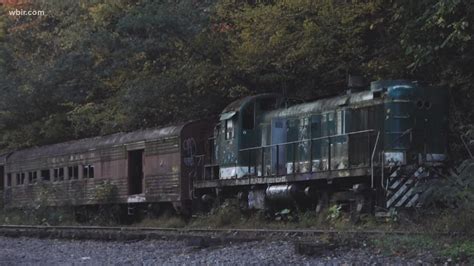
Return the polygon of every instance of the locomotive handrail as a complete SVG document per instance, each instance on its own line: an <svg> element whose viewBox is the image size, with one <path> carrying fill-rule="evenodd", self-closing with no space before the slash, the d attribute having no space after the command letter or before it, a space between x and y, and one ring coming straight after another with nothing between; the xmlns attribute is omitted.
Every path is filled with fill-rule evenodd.
<svg viewBox="0 0 474 266"><path fill-rule="evenodd" d="M368 144L365 158L368 159L360 163L364 164L368 168L369 164L373 165L373 160L374 154L371 158L371 153L373 153L371 142L371 137L373 133L378 132L377 138L380 139L380 132L373 129L368 130L365 130L340 134L288 142L260 146L241 149L238 152L244 156L248 156L248 163L242 166L247 167L247 175L266 176L279 176L281 173L280 156L280 148L285 146L291 148L292 154L288 158L291 165L291 169L287 168L286 172L294 174L298 171L296 164L302 162L306 164L304 172L313 173L314 169L313 154L313 142L321 141L325 141L327 146L324 166L320 166L326 169L319 169L322 171L329 170L327 171L335 170L337 166L332 166L332 161L333 157L332 152L332 139L339 138L346 138L342 143L349 146L350 138L348 137L355 135L368 135L367 144ZM309 163L307 159L302 161L296 158L297 144L306 143L306 147L309 148ZM268 149L271 149L276 159L277 160L265 163L265 160ZM346 155L336 155L347 158L348 165L338 169L351 169L351 157L349 152L343 154ZM377 146L379 141L377 140Z"/></svg>
<svg viewBox="0 0 474 266"><path fill-rule="evenodd" d="M278 143L274 144L259 146L252 147L241 149L238 151L243 151L254 150L263 148L267 148L274 147L280 145L280 146L285 145L303 143L301 142L306 142L318 140L322 140L330 138L340 137L365 133L368 133L375 132L375 130L371 129L370 130L366 130L353 132L346 133L344 134L332 135L321 137L316 138L306 139L295 141Z"/></svg>
<svg viewBox="0 0 474 266"><path fill-rule="evenodd" d="M380 135L380 131L378 131L375 144L372 152L371 161L371 188L374 188L374 159L375 155L379 140Z"/></svg>

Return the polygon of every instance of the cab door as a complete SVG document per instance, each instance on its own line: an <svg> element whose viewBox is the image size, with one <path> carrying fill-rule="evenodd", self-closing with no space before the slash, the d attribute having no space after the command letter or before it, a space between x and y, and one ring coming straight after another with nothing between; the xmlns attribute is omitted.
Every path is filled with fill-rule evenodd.
<svg viewBox="0 0 474 266"><path fill-rule="evenodd" d="M287 122L285 118L273 118L271 122L271 144L276 146L272 146L272 168L275 169L275 175L282 175L286 174L286 162L287 160L286 155L287 145L283 144L287 142L287 133L286 122Z"/></svg>

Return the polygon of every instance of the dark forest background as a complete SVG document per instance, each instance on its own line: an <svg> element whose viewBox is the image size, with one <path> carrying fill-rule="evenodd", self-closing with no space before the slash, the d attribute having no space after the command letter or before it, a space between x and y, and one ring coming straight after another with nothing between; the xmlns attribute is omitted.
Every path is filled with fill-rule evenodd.
<svg viewBox="0 0 474 266"><path fill-rule="evenodd" d="M0 150L7 150L117 132L169 124L174 122L214 116L233 99L254 93L287 91L289 95L307 100L344 92L348 73L364 75L368 80L399 78L418 80L431 85L440 85L450 92L452 149L463 157L467 154L459 141L460 135L473 135L474 59L474 0L417 0L338 1L334 0L238 1L234 0L194 1L103 0L99 1L33 1L25 8L45 10L46 16L9 16L8 11L15 7L0 7Z"/></svg>

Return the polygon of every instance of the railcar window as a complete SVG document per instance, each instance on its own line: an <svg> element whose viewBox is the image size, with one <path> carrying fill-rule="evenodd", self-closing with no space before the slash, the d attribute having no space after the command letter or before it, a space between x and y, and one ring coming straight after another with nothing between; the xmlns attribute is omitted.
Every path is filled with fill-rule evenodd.
<svg viewBox="0 0 474 266"><path fill-rule="evenodd" d="M25 175L26 177L25 173L21 173L20 176L20 184L23 185L25 184Z"/></svg>
<svg viewBox="0 0 474 266"><path fill-rule="evenodd" d="M20 185L20 174L18 173L16 173L16 184L17 186Z"/></svg>
<svg viewBox="0 0 474 266"><path fill-rule="evenodd" d="M50 181L50 170L48 169L46 170L41 170L41 179L44 181Z"/></svg>
<svg viewBox="0 0 474 266"><path fill-rule="evenodd" d="M83 170L83 177L86 178L94 178L94 166L92 165L84 165Z"/></svg>
<svg viewBox="0 0 474 266"><path fill-rule="evenodd" d="M63 181L64 179L64 168L55 168L53 172L54 172L53 175L54 181Z"/></svg>
<svg viewBox="0 0 474 266"><path fill-rule="evenodd" d="M28 178L29 184L31 184L36 183L37 177L37 172L35 171L31 172L28 172Z"/></svg>
<svg viewBox="0 0 474 266"><path fill-rule="evenodd" d="M59 181L64 181L64 168L59 168L59 170L58 177Z"/></svg>
<svg viewBox="0 0 474 266"><path fill-rule="evenodd" d="M233 120L231 119L229 119L225 121L225 138L226 140L230 140L230 139L234 138L234 131Z"/></svg>
<svg viewBox="0 0 474 266"><path fill-rule="evenodd" d="M11 187L12 185L12 180L11 173L8 173L7 176L7 187Z"/></svg>
<svg viewBox="0 0 474 266"><path fill-rule="evenodd" d="M54 182L58 181L59 171L58 167L57 169L56 167L53 171L53 181L56 181Z"/></svg>
<svg viewBox="0 0 474 266"><path fill-rule="evenodd" d="M79 169L78 166L72 166L68 167L68 176L69 180L73 179L77 180L79 176L78 169Z"/></svg>

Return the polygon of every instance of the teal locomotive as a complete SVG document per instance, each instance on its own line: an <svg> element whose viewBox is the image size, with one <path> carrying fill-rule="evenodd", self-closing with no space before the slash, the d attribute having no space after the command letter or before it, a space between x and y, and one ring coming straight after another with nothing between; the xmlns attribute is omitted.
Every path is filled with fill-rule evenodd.
<svg viewBox="0 0 474 266"><path fill-rule="evenodd" d="M193 183L203 200L232 195L238 196L244 206L257 209L288 203L314 207L319 211L332 202L345 202L357 211L378 209L383 210L404 207L411 207L419 205L420 183L436 177L432 169L443 165L447 157L447 132L448 114L446 89L422 86L416 82L401 80L374 81L366 90L350 91L344 95L291 105L289 100L275 94L263 94L244 98L230 104L222 113L211 140L211 156L201 179Z"/></svg>

